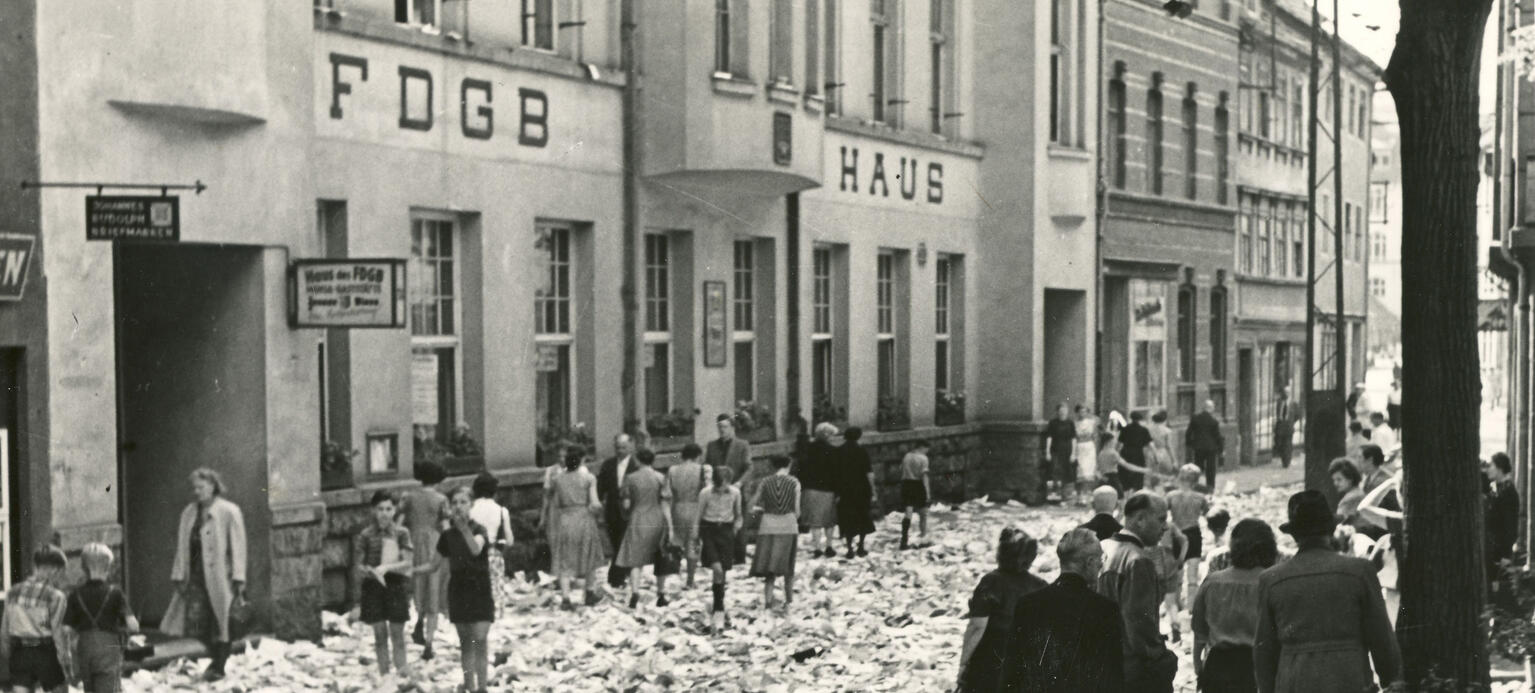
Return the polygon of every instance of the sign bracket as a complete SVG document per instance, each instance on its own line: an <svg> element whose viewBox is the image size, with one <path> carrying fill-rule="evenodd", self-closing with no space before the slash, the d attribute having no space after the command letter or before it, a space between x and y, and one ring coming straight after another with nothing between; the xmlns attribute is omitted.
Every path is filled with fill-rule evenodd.
<svg viewBox="0 0 1535 693"><path fill-rule="evenodd" d="M106 188L121 189L159 189L162 197L168 196L168 190L192 190L198 195L208 187L199 180L191 184L147 183L143 184L129 183L91 182L54 182L21 180L20 185L21 189L62 188L95 188L99 196Z"/></svg>

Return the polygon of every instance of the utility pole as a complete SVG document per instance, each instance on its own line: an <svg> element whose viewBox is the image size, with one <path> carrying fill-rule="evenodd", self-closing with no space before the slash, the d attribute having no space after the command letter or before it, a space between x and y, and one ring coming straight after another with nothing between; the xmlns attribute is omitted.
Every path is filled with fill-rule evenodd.
<svg viewBox="0 0 1535 693"><path fill-rule="evenodd" d="M624 167L622 198L623 227L621 296L623 317L623 361L621 375L622 413L621 430L632 434L644 426L638 385L638 278L637 256L640 230L639 179L641 172L639 73L635 48L636 19L634 5L637 0L621 0L620 15L621 59L625 76L622 99L623 139L622 152Z"/></svg>

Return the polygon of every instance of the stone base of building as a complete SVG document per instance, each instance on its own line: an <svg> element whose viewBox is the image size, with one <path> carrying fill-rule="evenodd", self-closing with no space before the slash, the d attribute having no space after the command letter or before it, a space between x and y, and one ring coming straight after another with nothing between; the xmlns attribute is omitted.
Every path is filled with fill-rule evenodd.
<svg viewBox="0 0 1535 693"><path fill-rule="evenodd" d="M273 563L271 567L270 630L275 637L284 640L318 640L321 635L320 609L322 602L322 559L325 542L327 512L323 502L272 507L271 554Z"/></svg>

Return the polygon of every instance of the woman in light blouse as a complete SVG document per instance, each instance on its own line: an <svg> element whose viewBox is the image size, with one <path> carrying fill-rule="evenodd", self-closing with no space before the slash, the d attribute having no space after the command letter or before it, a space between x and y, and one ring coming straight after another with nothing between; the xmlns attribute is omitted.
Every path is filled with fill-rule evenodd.
<svg viewBox="0 0 1535 693"><path fill-rule="evenodd" d="M1191 611L1191 623L1194 634L1193 659L1201 690L1240 693L1257 690L1253 659L1253 647L1258 619L1259 575L1277 561L1277 545L1273 529L1261 520L1243 519L1232 529L1229 547L1232 567L1209 574L1197 593Z"/></svg>

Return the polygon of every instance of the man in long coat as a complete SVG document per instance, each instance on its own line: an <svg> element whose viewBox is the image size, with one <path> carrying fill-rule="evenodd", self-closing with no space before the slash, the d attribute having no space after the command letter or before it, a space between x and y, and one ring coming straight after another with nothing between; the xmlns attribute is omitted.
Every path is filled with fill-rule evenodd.
<svg viewBox="0 0 1535 693"><path fill-rule="evenodd" d="M637 466L633 459L634 445L632 438L626 434L619 434L614 441L615 454L603 462L597 477L597 488L600 500L604 508L605 527L616 556L617 549L621 544L627 528L623 513L621 493L622 482L627 473ZM608 569L608 584L616 589L625 585L629 570L617 566L616 562Z"/></svg>
<svg viewBox="0 0 1535 693"><path fill-rule="evenodd" d="M1289 520L1279 528L1294 537L1299 550L1295 556L1263 572L1259 579L1259 613L1254 645L1254 663L1259 693L1351 693L1371 689L1371 660L1382 684L1389 689L1401 686L1402 663L1398 645L1387 614L1374 566L1367 560L1340 555L1329 545L1335 518L1323 493L1310 489L1291 496L1288 510Z"/></svg>
<svg viewBox="0 0 1535 693"><path fill-rule="evenodd" d="M1216 479L1219 457L1224 448L1224 438L1220 428L1220 421L1214 417L1215 406L1213 400L1205 400L1203 410L1192 418L1185 432L1185 447L1193 453L1195 464L1205 472L1208 487L1211 493L1216 491Z"/></svg>

